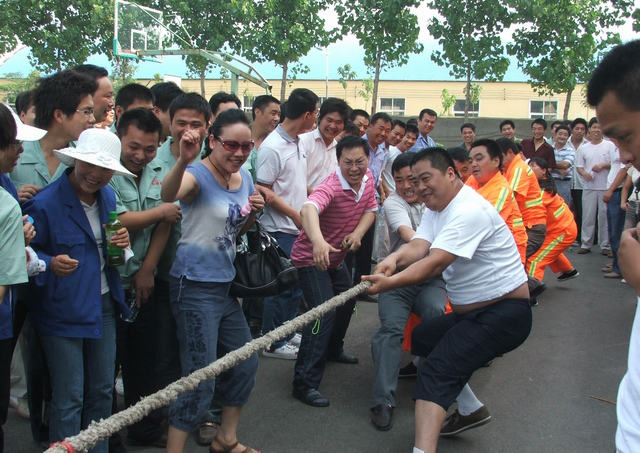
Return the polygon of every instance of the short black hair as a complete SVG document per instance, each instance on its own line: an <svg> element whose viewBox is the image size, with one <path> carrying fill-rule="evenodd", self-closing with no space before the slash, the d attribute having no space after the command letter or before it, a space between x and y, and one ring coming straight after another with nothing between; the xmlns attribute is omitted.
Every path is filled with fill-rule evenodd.
<svg viewBox="0 0 640 453"><path fill-rule="evenodd" d="M352 122L348 122L344 127L343 132L344 132L344 136L351 135L355 136L360 137L360 128Z"/></svg>
<svg viewBox="0 0 640 453"><path fill-rule="evenodd" d="M59 109L68 117L74 115L82 99L95 93L98 87L96 80L85 74L74 70L64 70L47 77L41 78L37 87L34 91L33 97L33 101L36 107L36 116L34 122L37 127L44 129L48 129L54 118L55 111Z"/></svg>
<svg viewBox="0 0 640 453"><path fill-rule="evenodd" d="M451 156L453 160L459 162L463 162L468 161L469 157L469 151L464 147L457 146L457 147L448 148L447 150L448 152Z"/></svg>
<svg viewBox="0 0 640 453"><path fill-rule="evenodd" d="M378 122L378 120L382 119L384 123L388 123L392 124L393 122L392 118L387 113L383 112L377 112L371 117L369 126L371 127Z"/></svg>
<svg viewBox="0 0 640 453"><path fill-rule="evenodd" d="M560 120L555 120L550 124L549 128L553 130L553 127L557 124L563 125L562 124L564 123Z"/></svg>
<svg viewBox="0 0 640 453"><path fill-rule="evenodd" d="M349 121L350 106L343 100L338 98L327 98L321 105L319 111L319 120L322 120L323 117L330 113L338 113L342 118L344 125Z"/></svg>
<svg viewBox="0 0 640 453"><path fill-rule="evenodd" d="M537 124L543 126L543 129L546 130L547 128L547 121L542 118L537 118L532 121L531 126L533 129L533 126Z"/></svg>
<svg viewBox="0 0 640 453"><path fill-rule="evenodd" d="M410 124L407 121L405 131L405 135L408 133L412 133L416 135L417 138L419 135L419 130L415 124Z"/></svg>
<svg viewBox="0 0 640 453"><path fill-rule="evenodd" d="M285 118L295 120L301 117L308 112L314 112L317 107L319 99L317 95L311 90L304 88L297 88L291 92L286 102L287 102L285 114Z"/></svg>
<svg viewBox="0 0 640 453"><path fill-rule="evenodd" d="M422 120L424 115L434 116L437 120L437 112L432 109L427 108L422 110L421 111L419 115L419 120Z"/></svg>
<svg viewBox="0 0 640 453"><path fill-rule="evenodd" d="M32 97L33 93L33 89L28 91L20 92L16 97L15 102L16 112L19 114L24 113L26 114L29 109L33 106L33 101Z"/></svg>
<svg viewBox="0 0 640 453"><path fill-rule="evenodd" d="M589 130L594 124L599 124L598 118L594 116L589 121L588 126Z"/></svg>
<svg viewBox="0 0 640 453"><path fill-rule="evenodd" d="M269 95L261 95L256 97L253 101L252 106L252 117L255 121L256 116L255 111L257 109L264 113L264 111L271 103L275 103L280 105L280 101L273 96Z"/></svg>
<svg viewBox="0 0 640 453"><path fill-rule="evenodd" d="M412 125L417 127L418 123L418 120L416 118L412 117L413 118L409 118L406 122L407 127L408 126Z"/></svg>
<svg viewBox="0 0 640 453"><path fill-rule="evenodd" d="M213 123L208 130L208 135L217 138L221 136L224 127L240 123L244 124L248 127L250 127L250 123L246 116L245 112L241 109L227 109L217 115ZM209 143L208 138L205 142L205 151L204 158L210 155L212 150Z"/></svg>
<svg viewBox="0 0 640 453"><path fill-rule="evenodd" d="M393 129L397 126L402 127L400 128L405 129L405 134L406 132L406 123L399 119L395 119L392 123L392 129Z"/></svg>
<svg viewBox="0 0 640 453"><path fill-rule="evenodd" d="M561 124L556 130L556 134L558 130L563 130L567 131L570 136L571 134L571 129L567 126L563 124Z"/></svg>
<svg viewBox="0 0 640 453"><path fill-rule="evenodd" d="M476 132L476 127L474 124L470 123L465 123L461 125L460 130L461 134L463 132L464 128L468 128L472 129L473 132Z"/></svg>
<svg viewBox="0 0 640 453"><path fill-rule="evenodd" d="M413 166L417 163L423 160L426 160L430 162L432 167L437 169L443 174L445 174L448 168L452 168L457 177L460 177L453 160L449 153L444 148L438 147L428 147L412 155L411 166Z"/></svg>
<svg viewBox="0 0 640 453"><path fill-rule="evenodd" d="M612 91L620 102L628 109L632 111L640 111L640 40L634 40L616 47L604 57L594 71L587 85L587 102L592 106L597 106L608 92Z"/></svg>
<svg viewBox="0 0 640 453"><path fill-rule="evenodd" d="M115 106L120 106L125 110L137 101L144 101L149 102L153 105L155 101L155 97L152 91L147 87L137 83L132 83L125 85L119 89L115 99Z"/></svg>
<svg viewBox="0 0 640 453"><path fill-rule="evenodd" d="M173 82L162 82L154 85L150 87L151 92L154 94L155 100L154 106L164 112L168 110L171 103L175 98L184 93L182 89Z"/></svg>
<svg viewBox="0 0 640 453"><path fill-rule="evenodd" d="M240 110L242 105L240 99L233 93L228 93L221 91L211 96L209 102L212 114L216 113L220 105L221 104L231 102L235 103Z"/></svg>
<svg viewBox="0 0 640 453"><path fill-rule="evenodd" d="M370 115L365 110L359 109L353 109L349 117L350 121L354 121L356 117L361 116L367 119L368 120L370 120Z"/></svg>
<svg viewBox="0 0 640 453"><path fill-rule="evenodd" d="M540 157L534 157L530 159L529 163L535 163L539 167L545 171L545 178L538 181L541 189L550 193L553 195L557 195L557 188L554 179L551 174L549 170L547 161Z"/></svg>
<svg viewBox="0 0 640 453"><path fill-rule="evenodd" d="M158 133L158 142L162 134L162 124L155 114L152 111L142 107L138 107L124 112L119 120L117 127L117 135L121 138L126 135L129 129L129 126L133 126L145 133Z"/></svg>
<svg viewBox="0 0 640 453"><path fill-rule="evenodd" d="M570 126L572 130L579 124L581 124L585 126L586 129L588 126L588 125L587 121L583 118L580 117L575 119L571 122L571 126Z"/></svg>
<svg viewBox="0 0 640 453"><path fill-rule="evenodd" d="M397 172L406 167L410 167L412 161L413 155L410 153L402 153L395 158L392 164L391 170L393 175Z"/></svg>
<svg viewBox="0 0 640 453"><path fill-rule="evenodd" d="M104 77L108 77L109 73L105 68L91 64L83 64L75 67L73 70L87 75L96 81Z"/></svg>
<svg viewBox="0 0 640 453"><path fill-rule="evenodd" d="M510 125L515 131L515 124L512 120L506 119L508 120L504 120L500 123L499 128L500 132L502 132L502 130L505 125Z"/></svg>
<svg viewBox="0 0 640 453"><path fill-rule="evenodd" d="M17 129L17 125L10 109L4 104L0 103L0 149L5 149L12 144L16 142Z"/></svg>
<svg viewBox="0 0 640 453"><path fill-rule="evenodd" d="M199 113L204 115L205 122L208 123L211 117L211 110L210 105L199 93L183 93L174 99L170 105L169 109L170 121L172 121L176 111L180 109L190 109L195 110Z"/></svg>
<svg viewBox="0 0 640 453"><path fill-rule="evenodd" d="M347 135L339 141L336 147L336 157L338 161L341 156L343 149L349 149L361 147L363 150L368 159L370 153L369 144L363 139L358 136L351 135Z"/></svg>
<svg viewBox="0 0 640 453"><path fill-rule="evenodd" d="M502 171L503 159L503 152L500 146L496 141L491 139L483 138L475 141L471 143L471 148L482 146L486 147L487 151L489 155L490 159L499 158L499 165L498 169Z"/></svg>
<svg viewBox="0 0 640 453"><path fill-rule="evenodd" d="M495 141L501 149L503 154L506 155L510 149L514 154L519 154L519 149L514 141L510 140L505 137L501 137L495 140Z"/></svg>

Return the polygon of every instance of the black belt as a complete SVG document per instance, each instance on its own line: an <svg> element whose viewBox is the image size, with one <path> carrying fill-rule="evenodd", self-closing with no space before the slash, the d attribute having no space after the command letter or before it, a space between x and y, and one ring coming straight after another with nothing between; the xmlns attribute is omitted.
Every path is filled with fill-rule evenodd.
<svg viewBox="0 0 640 453"><path fill-rule="evenodd" d="M554 179L562 181L570 181L573 179L569 177L564 177L566 178L554 178Z"/></svg>
<svg viewBox="0 0 640 453"><path fill-rule="evenodd" d="M620 187L616 189L615 188L614 192L619 192L623 189Z"/></svg>

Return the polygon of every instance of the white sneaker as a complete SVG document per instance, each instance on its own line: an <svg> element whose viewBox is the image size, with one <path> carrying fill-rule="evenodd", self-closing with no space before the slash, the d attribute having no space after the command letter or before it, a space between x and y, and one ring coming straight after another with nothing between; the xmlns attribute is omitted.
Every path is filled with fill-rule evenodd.
<svg viewBox="0 0 640 453"><path fill-rule="evenodd" d="M627 284L626 278L625 280L624 278L620 281L622 282L620 283Z"/></svg>
<svg viewBox="0 0 640 453"><path fill-rule="evenodd" d="M266 349L262 351L263 356L268 357L284 359L289 360L296 360L298 353L298 348L289 343L287 343L280 348L270 349Z"/></svg>
<svg viewBox="0 0 640 453"><path fill-rule="evenodd" d="M294 337L288 342L290 344L297 348L299 348L301 343L301 336L299 333L295 333Z"/></svg>

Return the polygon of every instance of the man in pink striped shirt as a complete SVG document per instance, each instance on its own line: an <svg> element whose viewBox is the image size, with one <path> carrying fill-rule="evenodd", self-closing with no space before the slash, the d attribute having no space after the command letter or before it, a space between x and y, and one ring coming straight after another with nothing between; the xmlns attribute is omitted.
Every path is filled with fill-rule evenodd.
<svg viewBox="0 0 640 453"><path fill-rule="evenodd" d="M336 151L339 168L322 182L309 196L301 210L303 230L295 241L291 253L291 260L298 269L302 290L307 304L311 309L351 287L351 278L343 261L348 251L358 250L363 236L374 222L377 209L374 180L369 167L369 146L362 138L347 136L337 144ZM293 396L306 404L316 407L327 407L330 403L318 390L328 356L337 357L344 354L343 342L355 304L354 299L304 329L294 372Z"/></svg>

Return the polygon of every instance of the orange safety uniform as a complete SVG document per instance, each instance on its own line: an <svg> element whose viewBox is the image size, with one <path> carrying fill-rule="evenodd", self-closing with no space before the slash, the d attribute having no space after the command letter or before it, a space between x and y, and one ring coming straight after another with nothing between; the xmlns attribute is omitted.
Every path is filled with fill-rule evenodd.
<svg viewBox="0 0 640 453"><path fill-rule="evenodd" d="M527 269L528 275L539 280L543 278L545 268L548 264L554 273L567 272L574 269L570 262L563 253L566 250L570 247L577 237L577 227L572 213L564 201L558 194L552 195L550 192L542 191L542 198L543 204L546 210L546 222L547 228L545 241L537 252L530 257L527 262Z"/></svg>
<svg viewBox="0 0 640 453"><path fill-rule="evenodd" d="M520 154L517 154L506 170L504 175L509 182L509 184L514 193L525 227L530 228L534 225L540 224L544 225L546 221L546 213L542 203L541 190L539 184L535 175L529 166L522 158Z"/></svg>
<svg viewBox="0 0 640 453"><path fill-rule="evenodd" d="M478 182L472 174L465 183L475 190L484 198L492 204L506 223L514 238L523 263L526 264L527 235L519 208L512 191L506 178L498 171L485 185L480 188Z"/></svg>

